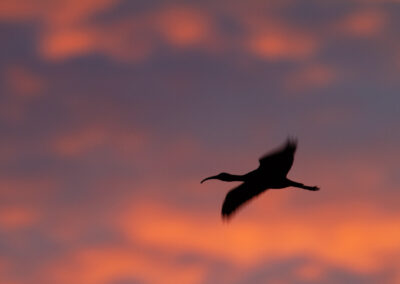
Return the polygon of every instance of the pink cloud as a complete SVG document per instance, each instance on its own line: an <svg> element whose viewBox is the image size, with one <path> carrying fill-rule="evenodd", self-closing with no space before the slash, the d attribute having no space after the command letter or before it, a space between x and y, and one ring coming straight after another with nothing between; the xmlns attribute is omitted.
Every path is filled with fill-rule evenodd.
<svg viewBox="0 0 400 284"><path fill-rule="evenodd" d="M79 155L85 152L98 146L104 145L105 141L107 138L107 134L105 130L100 128L86 128L82 129L79 129L75 131L67 133L57 137L54 142L54 151L62 156L74 156Z"/></svg>
<svg viewBox="0 0 400 284"><path fill-rule="evenodd" d="M257 14L250 16L247 14L238 14L238 21L246 28L247 32L245 36L244 45L247 51L261 58L269 60L297 60L309 58L316 54L318 52L320 45L319 39L311 32L294 26L288 23L283 19L270 14L269 17L261 17Z"/></svg>
<svg viewBox="0 0 400 284"><path fill-rule="evenodd" d="M337 76L336 71L332 68L328 66L321 64L312 64L301 68L290 74L285 82L285 87L289 92L293 92L306 91L312 89L316 89L328 86L334 82Z"/></svg>
<svg viewBox="0 0 400 284"><path fill-rule="evenodd" d="M193 5L175 6L165 6L150 12L142 13L129 18L123 18L107 24L92 24L88 19L94 15L99 14L118 4L119 0L103 0L65 1L57 0L53 5L41 6L41 9L26 10L13 5L3 7L3 14L15 14L23 17L42 20L44 25L40 35L38 50L45 59L54 60L62 60L91 53L98 53L105 54L117 60L134 61L141 60L150 56L159 45L160 39L169 46L180 49L191 48L200 48L205 51L219 49L221 52L233 44L237 44L237 40L230 38L222 38L218 33L214 23L213 14L206 10ZM299 59L311 57L318 50L318 43L315 37L279 21L274 22L251 18L236 11L230 11L233 17L249 31L244 40L245 50L262 58L278 60L285 59ZM25 0L21 6L33 6L31 1Z"/></svg>
<svg viewBox="0 0 400 284"><path fill-rule="evenodd" d="M2 1L0 4L0 19L12 21L13 20L19 20L42 19L54 25L68 25L78 23L88 18L89 16L103 11L119 2L119 0L84 0L80 1L76 0L69 1L67 0L55 0L50 3L42 0L17 0L13 1Z"/></svg>
<svg viewBox="0 0 400 284"><path fill-rule="evenodd" d="M8 21L13 21L29 19L40 13L42 6L38 3L34 1L30 0L17 0L13 1L0 1L0 19Z"/></svg>
<svg viewBox="0 0 400 284"><path fill-rule="evenodd" d="M354 36L363 37L367 37L374 36L384 31L384 29L387 23L387 16L384 12L377 10L361 10L348 15L341 21L339 22L337 26L339 30L347 34Z"/></svg>
<svg viewBox="0 0 400 284"><path fill-rule="evenodd" d="M56 178L44 175L39 176L41 177L21 177L19 176L7 178L3 176L0 180L0 193L3 200L7 202L10 206L15 204L16 208L24 207L28 205L34 205L40 204L45 201L44 197L47 196L47 197L51 196L52 190L57 187L57 183ZM28 206L30 211L36 209ZM16 216L18 215L20 211L17 210ZM9 208L6 205L5 208ZM23 215L21 212L21 217ZM35 214L32 215L36 216Z"/></svg>
<svg viewBox="0 0 400 284"><path fill-rule="evenodd" d="M39 218L39 213L34 210L30 209L26 207L21 207L9 206L0 208L0 228L5 231L11 231L25 228L34 226L38 222Z"/></svg>
<svg viewBox="0 0 400 284"><path fill-rule="evenodd" d="M49 32L43 39L40 45L41 52L47 59L60 60L81 55L92 52L95 47L96 42L94 36L89 32L85 32L79 29L75 30L69 30L64 29L57 31Z"/></svg>
<svg viewBox="0 0 400 284"><path fill-rule="evenodd" d="M181 8L178 7L174 8L169 8L159 14L158 21L158 28L160 32L171 45L182 47L207 43L209 37L212 33L211 19L204 13L198 10L191 8Z"/></svg>
<svg viewBox="0 0 400 284"><path fill-rule="evenodd" d="M254 54L266 59L273 60L302 59L314 55L317 50L317 42L313 37L295 32L283 31L273 31L259 34L250 39L249 44L249 48Z"/></svg>
<svg viewBox="0 0 400 284"><path fill-rule="evenodd" d="M22 65L11 65L4 70L2 75L3 75L8 92L4 93L4 99L0 107L0 118L1 118L8 123L18 123L24 120L31 103L33 102L43 95L47 87L47 82L43 76Z"/></svg>
<svg viewBox="0 0 400 284"><path fill-rule="evenodd" d="M90 123L57 135L56 135L52 142L53 152L63 157L78 157L93 150L107 148L118 154L120 158L127 155L130 156L136 153L143 148L147 139L145 134L141 131L135 131L117 128L110 126L107 124Z"/></svg>
<svg viewBox="0 0 400 284"><path fill-rule="evenodd" d="M106 54L118 60L136 61L145 58L150 55L158 44L157 42L158 38L162 38L169 45L181 48L200 45L206 46L209 39L210 28L209 23L203 14L194 10L181 8L179 9L173 9L136 16L131 19L123 19L105 26L94 26L90 24L86 24L61 26L54 28L43 34L42 41L40 45L40 52L45 58L53 60L61 60L93 52Z"/></svg>
<svg viewBox="0 0 400 284"><path fill-rule="evenodd" d="M40 95L43 91L46 85L44 78L38 74L27 68L19 65L15 65L9 67L6 71L5 75L7 83L14 94L22 97L29 98L35 97Z"/></svg>

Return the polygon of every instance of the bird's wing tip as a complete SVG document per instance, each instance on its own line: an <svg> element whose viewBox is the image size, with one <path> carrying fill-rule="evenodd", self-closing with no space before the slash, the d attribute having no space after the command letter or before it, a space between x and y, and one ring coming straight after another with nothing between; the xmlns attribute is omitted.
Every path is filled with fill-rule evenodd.
<svg viewBox="0 0 400 284"><path fill-rule="evenodd" d="M287 143L291 145L296 145L298 141L297 137L293 136L289 136L287 139Z"/></svg>

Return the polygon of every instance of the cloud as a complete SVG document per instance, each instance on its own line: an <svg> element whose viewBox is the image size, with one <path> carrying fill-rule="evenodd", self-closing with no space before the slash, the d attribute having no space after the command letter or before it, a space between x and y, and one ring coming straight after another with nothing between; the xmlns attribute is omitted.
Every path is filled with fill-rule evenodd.
<svg viewBox="0 0 400 284"><path fill-rule="evenodd" d="M279 222L268 218L262 220L263 226L258 225L258 220L250 220L238 217L227 225L207 214L194 215L161 205L145 202L134 205L130 211L120 219L121 228L132 242L155 248L168 253L192 253L202 255L207 258L223 260L244 267L252 266L263 260L269 260L296 255L305 255L333 265L351 270L357 273L367 273L382 270L385 266L385 255L400 251L400 247L397 241L400 236L400 231L396 224L400 221L400 216L387 215L374 209L360 206L354 204L351 210L343 208L324 206L300 215L287 213L280 214ZM310 277L317 276L319 272L302 272ZM319 215L313 216L317 210Z"/></svg>
<svg viewBox="0 0 400 284"><path fill-rule="evenodd" d="M293 31L274 31L270 32L267 32L256 35L249 40L249 50L259 57L271 60L295 60L307 58L315 54L318 48L317 41L311 36Z"/></svg>
<svg viewBox="0 0 400 284"><path fill-rule="evenodd" d="M39 49L44 58L52 60L62 60L91 53L105 54L117 60L134 61L146 58L158 48L161 42L176 48L200 47L205 48L210 44L212 32L211 21L204 12L190 7L167 7L155 11L118 19L107 23L95 24L84 20L94 13L102 12L99 10L93 11L86 9L81 12L73 10L72 15L62 13L59 17L50 17L49 25L42 34L42 38ZM105 4L111 5L109 0Z"/></svg>
<svg viewBox="0 0 400 284"><path fill-rule="evenodd" d="M68 132L59 136L55 138L54 145L54 149L56 153L62 156L75 156L80 155L98 146L102 146L107 138L107 134L105 130L100 128L84 128L72 132Z"/></svg>
<svg viewBox="0 0 400 284"><path fill-rule="evenodd" d="M192 8L181 8L177 7L175 8L169 8L160 13L158 21L158 28L168 43L175 46L180 47L202 44L206 44L210 35L212 32L211 19L206 14L199 10Z"/></svg>
<svg viewBox="0 0 400 284"><path fill-rule="evenodd" d="M6 65L1 105L1 120L0 225L5 244L12 244L0 260L0 283L28 282L40 275L39 283L196 283L230 283L248 278L260 271L300 259L287 274L306 282L321 282L342 272L367 278L373 274L395 280L391 273L399 264L400 218L396 202L398 194L396 131L376 143L371 134L395 129L396 121L387 107L396 106L393 86L385 85L385 99L374 97L374 75L368 81L346 80L352 85L336 86L319 98L280 97L275 83L285 82L288 92L317 90L331 86L343 78L343 62L376 72L367 58L375 45L363 39L390 32L388 15L382 10L363 10L337 18L335 13L349 8L337 3L322 9L288 3L264 4L245 3L229 5L168 5L156 1L137 7L129 1L94 0L50 1L0 1L0 19L13 36L4 56L12 64L15 52L27 59L28 64ZM241 172L254 166L265 145L283 137L291 130L297 131L305 148L299 152L291 175L321 186L319 193L296 190L270 191L245 208L228 224L222 223L219 212L224 195L234 185L223 183L198 184L202 178L224 169ZM41 58L30 57L33 46L17 48L22 42L36 44ZM215 48L220 54L196 56ZM1 279L2 274L12 274L15 269L15 279ZM89 60L64 61L93 54ZM315 15L315 27L308 21L309 14ZM353 46L366 48L355 55ZM274 274L273 279L280 280L281 274Z"/></svg>
<svg viewBox="0 0 400 284"><path fill-rule="evenodd" d="M26 207L17 207L10 206L6 207L0 207L0 229L4 231L12 231L16 230L23 229L36 225L39 219L39 213L34 210L30 209Z"/></svg>
<svg viewBox="0 0 400 284"><path fill-rule="evenodd" d="M1 1L0 6L0 20L7 21L13 21L30 19L34 17L39 14L41 9L43 7L40 2L36 1L28 0L17 0L13 1Z"/></svg>
<svg viewBox="0 0 400 284"><path fill-rule="evenodd" d="M53 189L57 187L57 182L55 178L44 174L39 176L32 176L27 174L9 171L4 171L0 178L0 192L3 201L10 205L18 207L16 215L20 214L20 207L28 206L28 212L33 209L27 205L41 204L47 199L44 197L50 197ZM4 208L8 208L6 205Z"/></svg>
<svg viewBox="0 0 400 284"><path fill-rule="evenodd" d="M326 65L320 64L310 64L296 71L289 75L285 83L285 88L290 92L296 92L309 91L307 90L322 88L328 86L334 82L337 77L336 72L334 69Z"/></svg>
<svg viewBox="0 0 400 284"><path fill-rule="evenodd" d="M320 45L320 41L312 31L297 27L282 17L275 15L270 11L267 17L261 17L257 14L250 16L244 13L237 15L237 21L242 25L246 32L244 35L244 46L248 52L264 59L271 60L299 60L309 58L313 56L319 51Z"/></svg>
<svg viewBox="0 0 400 284"><path fill-rule="evenodd" d="M383 11L375 10L359 10L361 11L354 12L348 15L343 19L339 22L337 26L339 30L346 34L353 36L360 37L370 37L375 36L383 32L386 26L387 22L387 15Z"/></svg>
<svg viewBox="0 0 400 284"><path fill-rule="evenodd" d="M46 86L44 78L40 75L29 69L23 66L19 65L13 65L8 68L5 73L6 81L12 93L18 96L29 98L35 97L40 95L44 90L45 86Z"/></svg>
<svg viewBox="0 0 400 284"><path fill-rule="evenodd" d="M171 48L184 49L200 49L204 51L217 49L221 51L231 48L238 43L238 38L230 36L223 36L217 25L214 13L210 13L210 9L202 8L198 5L174 5L160 6L155 9L105 22L94 22L90 20L95 16L99 15L119 5L119 0L96 0L72 1L58 0L52 5L39 5L43 9L26 10L13 5L0 7L0 15L15 14L17 18L24 17L39 20L45 24L41 29L38 47L39 52L44 58L52 61L63 60L92 53L103 54L117 60L132 62L145 59L154 53L165 44ZM245 42L245 50L264 59L283 60L296 60L311 57L318 49L318 42L314 36L280 21L273 22L259 19L255 20L241 13L230 11L232 20L248 32L240 39ZM32 1L25 0L21 6L33 6Z"/></svg>
<svg viewBox="0 0 400 284"><path fill-rule="evenodd" d="M95 49L96 42L93 36L90 32L85 32L81 30L63 30L50 32L45 36L40 44L40 48L41 52L47 59L60 60L66 59L72 57L83 55L91 52Z"/></svg>
<svg viewBox="0 0 400 284"><path fill-rule="evenodd" d="M311 282L317 282L322 280L324 276L325 269L323 266L313 262L309 262L302 265L300 265L296 271L296 277L304 281Z"/></svg>
<svg viewBox="0 0 400 284"><path fill-rule="evenodd" d="M97 33L93 28L97 26L91 24L89 19L94 16L106 11L121 1L117 0L89 0L77 1L55 0L50 4L46 1L21 0L15 1L3 1L0 5L0 20L11 21L37 21L41 23L41 29L39 34L38 47L39 52L44 58L52 60L61 60L82 55L98 50L97 43Z"/></svg>
<svg viewBox="0 0 400 284"><path fill-rule="evenodd" d="M2 103L0 107L1 112L0 116L4 121L11 122L21 122L24 118L31 104L44 95L44 93L47 87L47 83L45 79L42 75L27 67L22 65L11 65L4 69L3 74L6 88Z"/></svg>
<svg viewBox="0 0 400 284"><path fill-rule="evenodd" d="M115 247L95 247L93 248L86 248L70 253L66 256L55 261L46 268L44 272L44 279L53 281L60 284L76 282L90 284L105 284L120 280L127 279L134 282L137 281L148 283L183 283L194 284L203 282L204 272L204 268L196 264L177 264L166 258L151 257L131 249Z"/></svg>
<svg viewBox="0 0 400 284"><path fill-rule="evenodd" d="M5 21L26 20L43 20L54 25L69 25L78 23L85 20L90 16L105 10L119 2L119 0L84 0L80 1L76 0L53 0L50 4L45 0L16 0L14 1L2 1L0 4L0 19Z"/></svg>
<svg viewBox="0 0 400 284"><path fill-rule="evenodd" d="M76 157L78 158L85 154L94 150L104 149L108 149L122 156L125 155L131 156L133 154L137 153L144 147L146 139L147 139L143 133L139 133L139 131L132 132L132 129L115 128L106 124L96 123L92 124L83 125L76 128L59 134L55 136L52 142L54 153L62 157Z"/></svg>

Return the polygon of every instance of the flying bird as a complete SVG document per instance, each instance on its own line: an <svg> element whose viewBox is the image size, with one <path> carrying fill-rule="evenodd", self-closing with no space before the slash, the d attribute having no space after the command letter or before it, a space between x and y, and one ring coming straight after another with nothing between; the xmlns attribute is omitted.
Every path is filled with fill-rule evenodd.
<svg viewBox="0 0 400 284"><path fill-rule="evenodd" d="M208 177L202 180L201 183L207 180L215 179L228 182L235 181L242 181L243 183L228 192L222 206L222 217L225 219L229 218L236 210L248 201L268 189L279 189L289 187L291 186L313 191L319 190L318 186L307 186L301 183L293 181L287 178L287 175L292 166L297 145L297 141L292 139L288 139L285 145L278 149L261 157L259 160L259 167L255 170L243 175L235 175L223 172L217 175Z"/></svg>

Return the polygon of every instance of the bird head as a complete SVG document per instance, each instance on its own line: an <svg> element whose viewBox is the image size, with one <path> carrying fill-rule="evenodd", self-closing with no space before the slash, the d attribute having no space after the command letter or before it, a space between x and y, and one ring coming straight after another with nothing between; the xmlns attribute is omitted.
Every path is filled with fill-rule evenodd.
<svg viewBox="0 0 400 284"><path fill-rule="evenodd" d="M231 181L232 179L231 180L232 175L222 172L224 173L221 173L217 175L208 177L202 180L201 183L202 183L207 180L213 179L217 179L223 181Z"/></svg>

